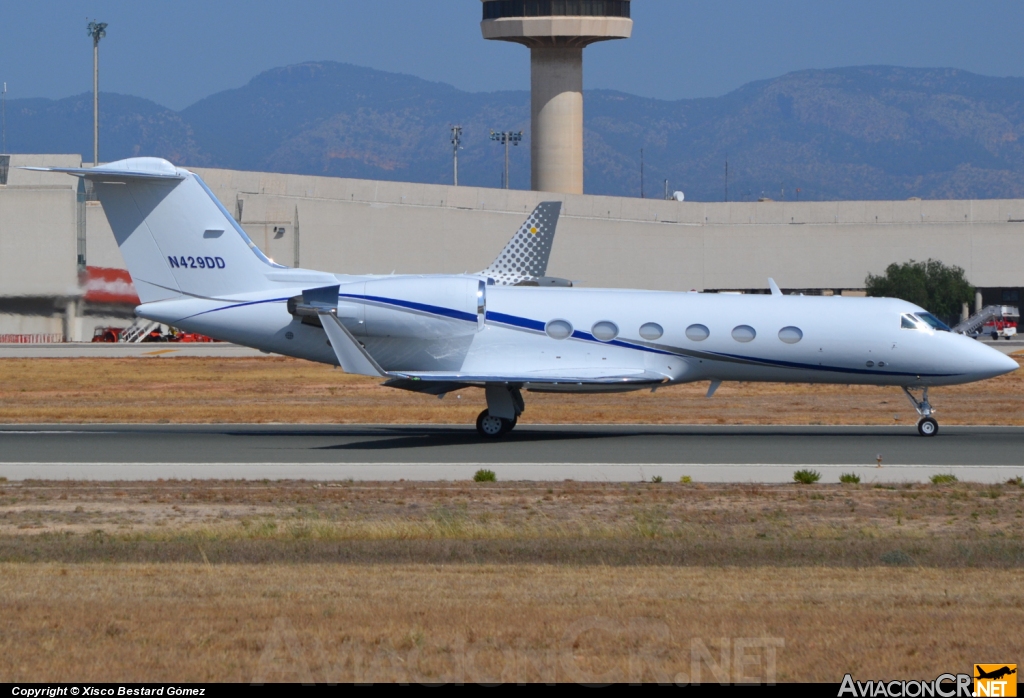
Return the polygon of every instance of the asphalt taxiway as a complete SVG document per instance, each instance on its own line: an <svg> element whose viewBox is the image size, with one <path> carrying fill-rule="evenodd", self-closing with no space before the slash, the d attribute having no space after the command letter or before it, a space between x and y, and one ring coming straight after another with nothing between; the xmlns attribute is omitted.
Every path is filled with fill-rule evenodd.
<svg viewBox="0 0 1024 698"><path fill-rule="evenodd" d="M470 426L346 425L9 425L0 427L0 476L13 480L30 479L147 480L174 478L352 480L468 480L479 467L493 469L501 480L558 480L639 481L659 477L672 482L687 474L696 482L789 482L795 469L812 468L822 472L822 482L836 482L841 473L856 472L864 482L921 482L936 474L953 473L962 481L998 483L1024 474L1024 427L943 427L936 438L919 437L913 426L873 427L560 426L520 426L501 441L483 441Z"/></svg>

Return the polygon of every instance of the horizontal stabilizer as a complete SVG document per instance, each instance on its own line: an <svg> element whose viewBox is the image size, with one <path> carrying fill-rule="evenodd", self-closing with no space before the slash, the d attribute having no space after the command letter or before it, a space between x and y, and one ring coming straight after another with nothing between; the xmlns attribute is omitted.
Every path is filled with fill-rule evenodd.
<svg viewBox="0 0 1024 698"><path fill-rule="evenodd" d="M19 169L63 173L88 179L105 180L149 179L170 180L184 180L188 173L177 169L171 163L159 158L134 158L113 162L91 168L28 167L23 167Z"/></svg>
<svg viewBox="0 0 1024 698"><path fill-rule="evenodd" d="M323 310L319 315L322 324L341 367L346 373L378 377L388 375L367 352L338 318L336 312Z"/></svg>

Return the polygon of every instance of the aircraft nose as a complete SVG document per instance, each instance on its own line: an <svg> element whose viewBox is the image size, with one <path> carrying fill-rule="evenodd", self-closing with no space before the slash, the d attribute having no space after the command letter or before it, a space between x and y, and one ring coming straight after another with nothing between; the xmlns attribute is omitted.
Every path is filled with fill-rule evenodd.
<svg viewBox="0 0 1024 698"><path fill-rule="evenodd" d="M987 377L995 377L1009 373L1018 369L1019 365L1015 359L991 347L985 346L978 342L979 349L984 349L977 358L977 364L981 374Z"/></svg>

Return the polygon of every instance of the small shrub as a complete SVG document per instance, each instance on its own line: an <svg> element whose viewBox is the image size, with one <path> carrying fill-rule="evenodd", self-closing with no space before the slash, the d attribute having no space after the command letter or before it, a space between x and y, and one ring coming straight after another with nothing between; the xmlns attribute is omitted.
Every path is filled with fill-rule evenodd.
<svg viewBox="0 0 1024 698"><path fill-rule="evenodd" d="M891 566L904 566L913 565L914 563L913 559L906 553L900 550L894 550L889 552L882 554L880 559L885 564Z"/></svg>
<svg viewBox="0 0 1024 698"><path fill-rule="evenodd" d="M683 475L680 479L680 483L685 484L691 484L692 482L692 477L688 475Z"/></svg>
<svg viewBox="0 0 1024 698"><path fill-rule="evenodd" d="M932 484L938 485L951 484L958 482L958 478L953 474L938 474L931 476L930 480Z"/></svg>
<svg viewBox="0 0 1024 698"><path fill-rule="evenodd" d="M817 471L806 469L794 471L793 478L795 482L803 484L812 484L818 482L822 475Z"/></svg>
<svg viewBox="0 0 1024 698"><path fill-rule="evenodd" d="M861 480L860 476L854 473L842 473L839 479L841 483L852 484L859 484Z"/></svg>
<svg viewBox="0 0 1024 698"><path fill-rule="evenodd" d="M480 469L475 473L473 478L475 482L496 482L497 478L494 471L487 469Z"/></svg>
<svg viewBox="0 0 1024 698"><path fill-rule="evenodd" d="M651 481L653 483L661 483L663 480L662 476L658 475L654 476L652 476Z"/></svg>
<svg viewBox="0 0 1024 698"><path fill-rule="evenodd" d="M1021 476L1017 476L1017 477L1009 479L1006 484L1012 486L1024 487L1024 480ZM0 482L4 480L3 478L0 478Z"/></svg>

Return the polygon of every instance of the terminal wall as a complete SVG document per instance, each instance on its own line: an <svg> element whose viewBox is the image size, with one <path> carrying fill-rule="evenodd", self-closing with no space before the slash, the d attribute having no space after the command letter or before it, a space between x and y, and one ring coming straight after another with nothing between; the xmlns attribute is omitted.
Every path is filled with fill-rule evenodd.
<svg viewBox="0 0 1024 698"><path fill-rule="evenodd" d="M932 258L963 267L972 283L980 287L1018 287L1024 284L1024 200L950 201L788 202L703 203L572 195L201 169L197 170L258 244L279 263L347 273L429 273L474 271L486 267L538 201L563 200L563 212L548 273L581 281L589 286L637 287L667 290L765 289L769 275L789 289L862 289L867 273L881 274L890 263Z"/></svg>

